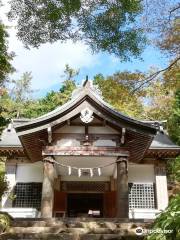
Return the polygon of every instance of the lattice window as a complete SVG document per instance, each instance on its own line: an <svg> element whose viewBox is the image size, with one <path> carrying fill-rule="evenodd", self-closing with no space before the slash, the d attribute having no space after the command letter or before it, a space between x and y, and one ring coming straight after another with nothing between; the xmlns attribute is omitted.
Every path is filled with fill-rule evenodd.
<svg viewBox="0 0 180 240"><path fill-rule="evenodd" d="M14 192L15 196L16 196L14 201L13 202L13 207L28 207L33 208L40 209L41 203L42 185L42 183L36 183L32 182L34 183L17 183L15 187Z"/></svg>
<svg viewBox="0 0 180 240"><path fill-rule="evenodd" d="M130 209L139 208L145 208L154 209L155 207L155 200L154 187L153 183L141 184L133 183L129 183L129 207Z"/></svg>

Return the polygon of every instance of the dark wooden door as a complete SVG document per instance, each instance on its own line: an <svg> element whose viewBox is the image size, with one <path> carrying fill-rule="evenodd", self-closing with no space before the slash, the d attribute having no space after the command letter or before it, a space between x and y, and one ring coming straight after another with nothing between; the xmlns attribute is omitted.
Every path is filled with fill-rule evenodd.
<svg viewBox="0 0 180 240"><path fill-rule="evenodd" d="M66 192L56 191L55 189L54 194L54 212L57 211L66 211L67 194Z"/></svg>
<svg viewBox="0 0 180 240"><path fill-rule="evenodd" d="M108 192L104 193L104 217L106 217L111 218L116 217L116 191L110 191L112 192Z"/></svg>

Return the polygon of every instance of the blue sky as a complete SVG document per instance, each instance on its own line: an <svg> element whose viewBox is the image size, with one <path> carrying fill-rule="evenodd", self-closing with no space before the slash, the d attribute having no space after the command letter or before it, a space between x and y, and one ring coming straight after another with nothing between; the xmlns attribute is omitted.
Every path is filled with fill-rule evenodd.
<svg viewBox="0 0 180 240"><path fill-rule="evenodd" d="M65 64L69 64L72 68L80 69L80 73L77 80L80 84L87 74L91 80L95 74L101 73L106 76L114 73L118 71L122 71L126 70L131 71L137 70L142 71L148 71L150 68L155 66L160 68L166 66L166 59L158 50L148 46L143 53L141 57L143 59L132 59L131 62L120 62L118 59L111 55L103 53L93 54L83 42L79 42L75 44L70 41L63 43L57 42L53 44L48 43L43 45L38 49L32 49L28 50L24 48L22 44L16 37L15 23L9 23L5 15L8 10L8 6L6 4L1 10L1 14L3 22L11 26L8 31L10 35L9 40L9 49L15 52L16 56L11 64L16 68L17 72L10 77L14 79L17 79L26 71L32 72L33 79L32 80L32 88L38 90L36 92L36 96L42 96L51 90L58 90L63 80L63 72Z"/></svg>

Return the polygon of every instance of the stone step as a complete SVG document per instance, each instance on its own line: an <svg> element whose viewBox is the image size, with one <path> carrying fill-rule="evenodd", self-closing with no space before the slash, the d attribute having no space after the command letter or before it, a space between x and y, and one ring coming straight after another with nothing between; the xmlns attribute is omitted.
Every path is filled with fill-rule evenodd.
<svg viewBox="0 0 180 240"><path fill-rule="evenodd" d="M0 240L11 240L15 239L22 240L36 239L43 240L76 240L110 240L127 239L129 240L138 238L135 232L137 227L140 226L145 229L149 227L150 223L138 222L120 222L114 219L112 221L109 219L99 219L97 222L93 219L87 221L82 219L57 219L33 219L29 220L25 219L15 219L11 221L11 225L7 232L6 236L0 236Z"/></svg>
<svg viewBox="0 0 180 240"><path fill-rule="evenodd" d="M46 220L34 220L36 221L28 220L16 220L11 222L11 226L14 227L57 227L83 228L95 228L95 227L99 228L99 227L111 229L122 228L130 228L140 226L146 226L149 224L140 222L141 223L127 222L123 222L125 223L119 222L111 221L105 220L107 221L100 220L102 221L80 221L73 219L75 220L67 220L49 219Z"/></svg>
<svg viewBox="0 0 180 240"><path fill-rule="evenodd" d="M32 225L35 223L45 225L45 223L50 224L52 225L65 223L66 224L79 223L83 223L96 222L97 224L101 224L105 222L110 222L115 224L119 224L124 223L122 224L128 223L126 224L139 223L144 224L145 222L141 220L134 220L114 218L76 218L51 218L47 219L39 218L25 218L27 219L21 218L17 218L11 221L13 222L11 223L17 226L21 224L24 226L28 224L31 225Z"/></svg>
<svg viewBox="0 0 180 240"><path fill-rule="evenodd" d="M135 235L124 234L123 236L120 234L82 234L78 235L70 233L53 234L41 233L33 233L29 234L25 233L21 233L17 234L8 233L3 235L2 235L0 239L3 240L46 240L134 240L138 239L139 240L144 238L143 236L139 236Z"/></svg>
<svg viewBox="0 0 180 240"><path fill-rule="evenodd" d="M28 233L26 234L35 233L52 233L57 234L63 232L67 231L66 230L65 228L54 226L56 227L11 227L6 231L9 233L17 234L20 233Z"/></svg>
<svg viewBox="0 0 180 240"><path fill-rule="evenodd" d="M31 227L35 226L38 227L59 226L65 227L66 225L67 224L63 221L59 220L54 220L52 219L44 221L45 220L33 220L35 221L29 220L19 220L15 219L15 220L11 222L11 226L14 227Z"/></svg>
<svg viewBox="0 0 180 240"><path fill-rule="evenodd" d="M63 233L82 234L87 234L91 233L100 234L109 234L114 233L123 234L127 232L135 233L135 229L131 229L123 228L125 229L119 228L114 229L102 228L98 228L100 227L94 228L65 228L59 227L55 226L57 227L12 227L8 229L8 233L18 234L19 233L28 233L26 234L35 233L52 233L56 234Z"/></svg>

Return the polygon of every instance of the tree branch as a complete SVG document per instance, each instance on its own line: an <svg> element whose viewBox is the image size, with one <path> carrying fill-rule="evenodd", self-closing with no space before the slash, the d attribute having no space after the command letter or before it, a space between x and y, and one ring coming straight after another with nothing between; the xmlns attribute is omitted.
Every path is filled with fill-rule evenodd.
<svg viewBox="0 0 180 240"><path fill-rule="evenodd" d="M165 68L158 71L150 75L146 78L142 80L141 79L141 84L132 91L132 93L134 93L138 91L140 89L146 84L152 81L161 73L165 71L169 71L180 59L180 57L177 57L170 65Z"/></svg>
<svg viewBox="0 0 180 240"><path fill-rule="evenodd" d="M169 21L170 21L172 13L179 9L180 9L180 2L176 7L172 8L169 12Z"/></svg>

